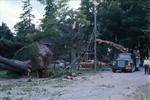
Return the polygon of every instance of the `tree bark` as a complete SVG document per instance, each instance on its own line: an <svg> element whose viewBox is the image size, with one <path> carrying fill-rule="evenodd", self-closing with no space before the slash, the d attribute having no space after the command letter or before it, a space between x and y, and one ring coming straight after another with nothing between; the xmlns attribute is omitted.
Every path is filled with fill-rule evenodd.
<svg viewBox="0 0 150 100"><path fill-rule="evenodd" d="M126 48L123 46L119 44L109 41L100 39L97 39L95 40L99 43L97 44L102 44L103 43L111 46L121 51L122 52L128 52L128 48Z"/></svg>
<svg viewBox="0 0 150 100"><path fill-rule="evenodd" d="M8 70L12 70L15 69L21 72L23 72L28 71L26 70L30 67L29 62L31 61L22 62L24 61L14 60L2 57L1 55L0 57L0 63L4 64L6 68L5 68L1 66L0 67L0 68L7 69L8 68ZM8 67L9 65L11 67Z"/></svg>
<svg viewBox="0 0 150 100"><path fill-rule="evenodd" d="M76 48L73 46L71 49L71 63L72 69L75 69L75 60L77 59L76 54Z"/></svg>
<svg viewBox="0 0 150 100"><path fill-rule="evenodd" d="M0 63L0 69L2 70L6 70L17 73L21 73L19 72L21 71L13 67L6 65L2 63Z"/></svg>

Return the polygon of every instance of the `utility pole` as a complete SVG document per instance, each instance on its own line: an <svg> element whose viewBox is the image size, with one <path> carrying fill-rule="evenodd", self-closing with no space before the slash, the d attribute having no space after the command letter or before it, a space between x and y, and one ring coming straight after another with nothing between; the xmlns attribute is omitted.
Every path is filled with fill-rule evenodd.
<svg viewBox="0 0 150 100"><path fill-rule="evenodd" d="M97 33L97 17L96 19L97 15L97 7L98 3L94 0L93 2L94 6L94 70L97 71L97 49L96 51L97 47L96 41Z"/></svg>

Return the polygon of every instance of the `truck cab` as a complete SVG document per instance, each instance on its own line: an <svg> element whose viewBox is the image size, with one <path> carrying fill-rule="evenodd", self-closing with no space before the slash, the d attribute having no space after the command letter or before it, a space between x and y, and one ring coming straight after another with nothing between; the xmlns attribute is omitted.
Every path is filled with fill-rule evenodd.
<svg viewBox="0 0 150 100"><path fill-rule="evenodd" d="M136 70L138 65L137 66L136 62L133 62L136 60L136 56L134 60L133 55L132 53L120 53L117 58L117 59L114 60L112 66L113 64L112 69L112 71L115 72L118 70L124 71L133 72Z"/></svg>

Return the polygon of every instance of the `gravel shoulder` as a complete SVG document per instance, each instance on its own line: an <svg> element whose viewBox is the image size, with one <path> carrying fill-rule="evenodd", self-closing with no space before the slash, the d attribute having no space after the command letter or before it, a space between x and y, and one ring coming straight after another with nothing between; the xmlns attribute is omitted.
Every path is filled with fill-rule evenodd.
<svg viewBox="0 0 150 100"><path fill-rule="evenodd" d="M144 71L140 71L132 73L113 73L109 71L99 73L90 75L76 77L74 80L53 79L45 78L47 79L32 79L32 82L27 79L1 79L0 82L0 100L6 99L9 100L57 100L135 100L131 99L136 97L134 94L141 90L140 88L146 85L149 89L150 83L150 75L144 75ZM135 99L136 100L141 100L139 96L139 99ZM148 94L146 95L149 95L149 91Z"/></svg>
<svg viewBox="0 0 150 100"><path fill-rule="evenodd" d="M145 84L147 85L142 86L135 91L134 93L129 96L125 97L125 100L150 100L150 84Z"/></svg>

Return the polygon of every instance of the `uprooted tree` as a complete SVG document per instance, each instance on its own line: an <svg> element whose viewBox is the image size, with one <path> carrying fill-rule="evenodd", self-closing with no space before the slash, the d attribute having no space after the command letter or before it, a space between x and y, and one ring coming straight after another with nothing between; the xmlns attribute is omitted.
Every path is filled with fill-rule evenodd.
<svg viewBox="0 0 150 100"><path fill-rule="evenodd" d="M0 56L0 69L6 70L22 75L33 75L37 77L45 77L46 74L47 76L47 69L50 62L53 54L52 53L50 49L46 46L42 44L36 43L31 43L33 44L28 44L30 45L25 46L16 52L15 57L14 55L13 59L8 59L4 57Z"/></svg>

